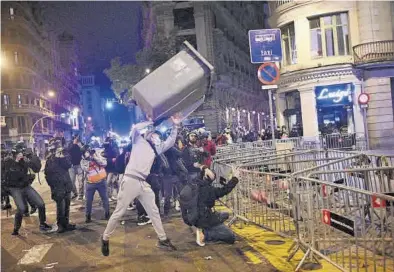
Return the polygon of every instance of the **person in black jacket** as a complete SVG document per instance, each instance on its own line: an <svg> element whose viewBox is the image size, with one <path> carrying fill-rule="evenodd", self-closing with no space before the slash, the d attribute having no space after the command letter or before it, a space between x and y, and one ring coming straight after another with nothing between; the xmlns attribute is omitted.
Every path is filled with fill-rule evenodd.
<svg viewBox="0 0 394 272"><path fill-rule="evenodd" d="M175 180L176 197L175 208L178 211L180 211L179 196L180 193L183 188L186 184L188 180L188 171L182 159L182 152L175 146L171 148L164 154L167 158L172 171L177 177Z"/></svg>
<svg viewBox="0 0 394 272"><path fill-rule="evenodd" d="M73 185L71 179L69 175L69 170L72 165L70 160L68 156L65 156L63 149L59 143L55 142L49 148L49 154L46 163L44 172L46 177L47 182L51 189L51 193L52 199L56 202L57 214L57 222L58 228L57 232L62 233L68 230L75 230L75 225L69 223L69 218L71 195L73 189Z"/></svg>
<svg viewBox="0 0 394 272"><path fill-rule="evenodd" d="M208 168L204 166L201 166L201 176L195 181L199 184L198 199L198 219L195 225L197 227L196 238L197 245L204 246L206 242L210 242L221 241L232 245L235 241L235 236L231 229L224 225L223 222L228 219L229 215L228 213L219 213L211 210L215 206L215 201L228 194L234 189L238 182L238 178L234 177L227 183L222 186L224 187L214 187L211 185L216 175Z"/></svg>
<svg viewBox="0 0 394 272"><path fill-rule="evenodd" d="M33 189L31 185L35 178L35 175L29 173L29 169L32 169L34 173L38 173L41 168L41 163L39 159L30 149L26 149L18 144L12 151L13 157L6 159L2 165L2 171L4 171L5 184L17 207L17 211L15 215L14 229L12 235L19 235L19 230L21 226L23 216L28 208L26 203L26 199L30 205L38 208L39 219L40 223L40 231L44 233L52 232L52 227L46 224L46 220L45 205L43 200L36 190Z"/></svg>

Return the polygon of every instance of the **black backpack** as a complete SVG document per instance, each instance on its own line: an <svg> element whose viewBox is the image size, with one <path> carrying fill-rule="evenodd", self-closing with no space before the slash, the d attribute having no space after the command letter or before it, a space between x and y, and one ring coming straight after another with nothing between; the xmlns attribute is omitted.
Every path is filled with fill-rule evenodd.
<svg viewBox="0 0 394 272"><path fill-rule="evenodd" d="M183 221L188 225L190 226L194 226L197 222L199 214L198 213L198 202L199 186L196 182L192 182L186 184L180 193L180 204Z"/></svg>

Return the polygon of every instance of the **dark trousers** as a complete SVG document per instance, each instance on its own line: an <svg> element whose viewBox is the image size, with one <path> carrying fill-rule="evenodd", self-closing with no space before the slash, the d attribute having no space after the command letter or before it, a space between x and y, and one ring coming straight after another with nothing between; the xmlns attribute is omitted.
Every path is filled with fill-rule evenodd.
<svg viewBox="0 0 394 272"><path fill-rule="evenodd" d="M40 224L44 224L46 222L45 205L43 200L39 194L29 185L29 186L22 188L10 188L10 193L13 198L15 203L17 207L17 213L15 214L15 218L14 229L19 230L21 226L23 215L27 212L28 208L26 201L32 206L38 207L38 211Z"/></svg>
<svg viewBox="0 0 394 272"><path fill-rule="evenodd" d="M205 241L208 242L222 242L230 244L233 244L235 241L235 236L231 229L222 223L216 226L209 228L204 228L203 231L205 237ZM228 213L220 213L219 215L221 219L223 222L229 217Z"/></svg>
<svg viewBox="0 0 394 272"><path fill-rule="evenodd" d="M109 201L107 193L107 185L105 180L100 181L102 182L95 183L91 183L87 182L86 185L86 215L90 215L92 211L92 205L94 197L96 190L99 194L106 214L109 214Z"/></svg>
<svg viewBox="0 0 394 272"><path fill-rule="evenodd" d="M173 189L178 180L177 176L171 175L167 175L169 176L164 176L162 180L162 191L164 199L164 215L168 215L169 212L171 208L171 198L173 194Z"/></svg>
<svg viewBox="0 0 394 272"><path fill-rule="evenodd" d="M158 175L149 175L146 181L151 187L151 188L154 193L155 197L155 201L160 213L160 186L160 179ZM136 204L136 206L138 217L144 216L148 215L147 214L144 208L137 198L135 202Z"/></svg>
<svg viewBox="0 0 394 272"><path fill-rule="evenodd" d="M70 193L66 193L64 197L55 200L56 204L57 212L57 223L65 228L66 228L69 223L70 202L71 198L71 193L69 192Z"/></svg>

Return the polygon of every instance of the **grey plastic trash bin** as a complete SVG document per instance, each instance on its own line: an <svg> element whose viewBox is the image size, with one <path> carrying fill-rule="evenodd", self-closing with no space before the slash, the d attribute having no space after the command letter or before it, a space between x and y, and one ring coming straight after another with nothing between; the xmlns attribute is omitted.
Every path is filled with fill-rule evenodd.
<svg viewBox="0 0 394 272"><path fill-rule="evenodd" d="M189 107L202 98L211 84L213 72L213 66L206 60L186 41L184 43L184 49L177 54L136 84L132 89L133 98L145 113L154 120L156 120L168 117Z"/></svg>

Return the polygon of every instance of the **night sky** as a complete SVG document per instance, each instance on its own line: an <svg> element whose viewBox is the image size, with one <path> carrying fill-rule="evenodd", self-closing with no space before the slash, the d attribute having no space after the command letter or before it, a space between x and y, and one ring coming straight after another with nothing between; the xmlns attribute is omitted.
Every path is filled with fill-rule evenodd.
<svg viewBox="0 0 394 272"><path fill-rule="evenodd" d="M104 96L113 96L110 90L110 81L103 73L103 69L110 67L110 60L115 57L120 56L123 62L133 62L136 52L141 48L140 29L141 24L140 19L140 2L120 2L116 1L104 2L71 2L66 2L44 2L47 8L45 13L46 17L52 24L53 29L58 32L66 31L73 35L76 39L78 44L80 68L81 74L94 74L96 77L96 83L100 86ZM123 106L116 105L111 113L111 120L118 120L113 125L115 131L122 134L127 133L130 127L127 111ZM125 118L114 118L117 116L125 116Z"/></svg>

